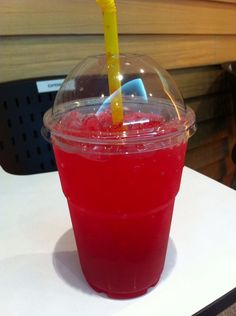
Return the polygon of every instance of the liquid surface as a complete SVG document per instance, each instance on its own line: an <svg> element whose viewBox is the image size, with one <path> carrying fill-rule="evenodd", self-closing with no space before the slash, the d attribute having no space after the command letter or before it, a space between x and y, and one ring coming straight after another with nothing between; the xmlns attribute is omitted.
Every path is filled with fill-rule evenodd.
<svg viewBox="0 0 236 316"><path fill-rule="evenodd" d="M102 291L115 298L127 298L141 295L151 286L157 283L160 277L164 263L174 202L175 197L179 189L186 148L186 141L167 148L127 154L123 153L107 154L105 145L101 156L101 149L98 155L94 149L94 154L77 151L68 152L58 145L56 138L53 138L53 145L62 186L64 193L67 198L83 272L90 285L98 291ZM98 118L91 118L80 121L80 128L88 131L95 128L91 121ZM158 117L154 117L154 120L150 120L150 127L158 122L163 127L164 121ZM66 124L78 124L66 119L61 122L62 129L66 129ZM135 113L139 115L142 120L142 113ZM70 116L78 116L71 112Z"/></svg>

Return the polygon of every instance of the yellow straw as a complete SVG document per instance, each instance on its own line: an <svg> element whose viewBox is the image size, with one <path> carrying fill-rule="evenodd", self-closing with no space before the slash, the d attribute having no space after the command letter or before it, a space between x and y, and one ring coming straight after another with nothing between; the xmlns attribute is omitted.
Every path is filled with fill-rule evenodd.
<svg viewBox="0 0 236 316"><path fill-rule="evenodd" d="M123 112L121 90L121 80L119 60L119 47L118 40L117 23L116 8L114 0L96 0L103 12L104 30L105 45L107 58L108 77L109 89L110 94L118 90L119 90L118 94L112 99L111 104L112 118L113 124L123 124Z"/></svg>

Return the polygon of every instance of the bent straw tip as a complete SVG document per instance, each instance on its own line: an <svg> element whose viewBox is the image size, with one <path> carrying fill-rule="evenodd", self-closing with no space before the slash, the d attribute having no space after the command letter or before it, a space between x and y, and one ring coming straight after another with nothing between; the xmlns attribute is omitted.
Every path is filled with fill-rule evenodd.
<svg viewBox="0 0 236 316"><path fill-rule="evenodd" d="M116 8L114 0L96 0L97 4L100 5L101 9L105 12L108 11L112 11L116 10Z"/></svg>

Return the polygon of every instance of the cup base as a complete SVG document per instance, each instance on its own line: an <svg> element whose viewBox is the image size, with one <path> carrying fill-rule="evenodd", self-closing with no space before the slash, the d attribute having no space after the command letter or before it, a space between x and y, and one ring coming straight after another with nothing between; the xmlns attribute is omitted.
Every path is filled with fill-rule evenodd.
<svg viewBox="0 0 236 316"><path fill-rule="evenodd" d="M140 290L135 292L127 293L114 293L108 292L93 285L89 282L87 281L90 286L97 292L106 294L109 298L116 299L130 299L138 297L143 295L146 294L149 289L150 288L155 287L159 280L159 278L154 284L149 287L145 289Z"/></svg>

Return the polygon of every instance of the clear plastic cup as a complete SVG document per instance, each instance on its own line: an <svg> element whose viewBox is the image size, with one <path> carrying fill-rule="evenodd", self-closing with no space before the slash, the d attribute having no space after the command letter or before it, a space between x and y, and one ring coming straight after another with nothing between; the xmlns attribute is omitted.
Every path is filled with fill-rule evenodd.
<svg viewBox="0 0 236 316"><path fill-rule="evenodd" d="M178 88L167 72L147 56L133 55L119 55L120 71L118 78L121 82L121 90L109 95L106 56L101 55L87 58L74 69L65 80L57 95L53 108L49 109L44 116L44 134L52 142L63 191L67 199L83 273L88 282L96 291L105 293L112 298L129 298L141 295L158 282L164 265L175 197L179 189L188 139L195 130L195 115L191 109L186 108ZM112 121L111 104L118 92L122 94L124 117L123 124L114 125Z"/></svg>

